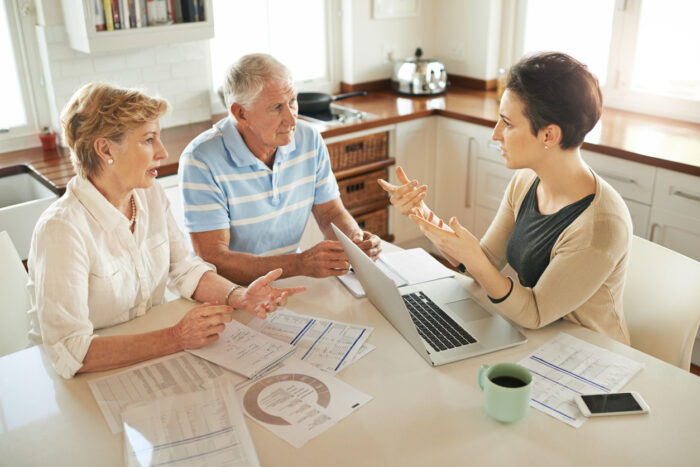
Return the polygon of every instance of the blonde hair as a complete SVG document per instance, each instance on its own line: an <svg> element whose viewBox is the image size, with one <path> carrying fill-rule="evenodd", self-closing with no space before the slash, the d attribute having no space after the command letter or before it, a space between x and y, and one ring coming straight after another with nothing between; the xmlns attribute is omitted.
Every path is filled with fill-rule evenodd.
<svg viewBox="0 0 700 467"><path fill-rule="evenodd" d="M122 88L104 83L94 82L85 85L75 92L61 114L61 122L64 138L71 150L71 161L77 173L84 178L97 175L102 171L103 163L93 146L97 138L103 137L120 143L127 130L156 119L165 114L168 109L168 102L162 99L150 97L135 89Z"/></svg>
<svg viewBox="0 0 700 467"><path fill-rule="evenodd" d="M227 107L230 111L231 105L235 102L247 109L260 94L266 81L283 81L293 84L292 74L287 67L272 56L267 54L257 53L243 56L228 68L221 90Z"/></svg>

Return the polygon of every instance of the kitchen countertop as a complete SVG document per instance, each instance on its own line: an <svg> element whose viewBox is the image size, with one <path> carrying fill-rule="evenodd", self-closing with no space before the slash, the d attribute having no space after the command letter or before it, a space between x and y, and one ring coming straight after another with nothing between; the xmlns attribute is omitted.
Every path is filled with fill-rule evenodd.
<svg viewBox="0 0 700 467"><path fill-rule="evenodd" d="M599 123L586 138L583 148L605 154L693 175L700 176L700 125L691 123L639 114L606 108ZM339 126L315 124L325 138L414 119L438 115L486 126L493 127L499 114L495 91L476 91L452 86L445 95L431 97L413 97L401 96L389 91L372 92L365 96L344 99L342 105L374 114L377 118L354 124ZM74 174L68 150L61 148L44 152L40 147L31 149L0 154L0 176L28 170L41 179L45 184L59 193L63 192L68 181ZM187 144L197 135L208 128L223 115L214 115L213 120L164 129L161 136L170 156L162 163L159 175L176 173L179 156Z"/></svg>

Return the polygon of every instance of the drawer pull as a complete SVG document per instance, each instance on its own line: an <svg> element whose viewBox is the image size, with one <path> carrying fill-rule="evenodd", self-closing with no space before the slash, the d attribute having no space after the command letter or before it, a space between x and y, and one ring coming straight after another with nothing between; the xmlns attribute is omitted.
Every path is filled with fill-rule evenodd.
<svg viewBox="0 0 700 467"><path fill-rule="evenodd" d="M472 143L477 141L475 137L469 137L468 141L466 159L466 175L465 184L466 188L465 192L464 207L469 209L471 206L471 190L470 177L472 161L472 156L471 158L472 150Z"/></svg>
<svg viewBox="0 0 700 467"><path fill-rule="evenodd" d="M346 193L350 193L363 190L365 187L365 182L363 181L358 183L352 184L346 186Z"/></svg>
<svg viewBox="0 0 700 467"><path fill-rule="evenodd" d="M360 141L355 143L349 144L345 146L345 152L352 152L359 151L363 150L364 146L364 141Z"/></svg>
<svg viewBox="0 0 700 467"><path fill-rule="evenodd" d="M684 192L680 190L672 190L671 195L681 197L689 200L696 201L700 202L700 196L695 195Z"/></svg>
<svg viewBox="0 0 700 467"><path fill-rule="evenodd" d="M657 223L653 223L651 227L649 240L653 242L654 242L654 236L656 228L660 228L661 226L661 225Z"/></svg>
<svg viewBox="0 0 700 467"><path fill-rule="evenodd" d="M631 184L635 184L637 183L635 179L625 177L617 175L604 172L598 172L598 173L601 177L605 179L609 179L625 183Z"/></svg>

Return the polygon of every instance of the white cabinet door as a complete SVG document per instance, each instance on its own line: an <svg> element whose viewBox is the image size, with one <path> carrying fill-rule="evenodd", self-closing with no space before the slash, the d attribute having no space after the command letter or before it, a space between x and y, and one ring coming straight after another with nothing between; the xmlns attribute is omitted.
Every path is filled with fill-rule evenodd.
<svg viewBox="0 0 700 467"><path fill-rule="evenodd" d="M462 224L470 230L474 228L479 186L477 171L477 160L481 157L489 157L489 144L492 130L488 127L450 119L441 118L438 123L437 155L435 168L436 172L436 203L435 208L439 215L446 220L455 215Z"/></svg>
<svg viewBox="0 0 700 467"><path fill-rule="evenodd" d="M428 194L426 203L433 208L436 194L442 189L439 185L432 183L435 175L435 129L437 116L404 122L397 124L395 134L395 145L391 155L396 159L396 165L402 167L410 179L417 179L419 183L428 185ZM392 206L389 210L389 231L394 234L397 244L422 237L422 234L416 225L408 218L399 214ZM391 183L398 184L394 166L389 168Z"/></svg>
<svg viewBox="0 0 700 467"><path fill-rule="evenodd" d="M695 218L652 207L650 219L650 240L694 259L700 261L700 218Z"/></svg>
<svg viewBox="0 0 700 467"><path fill-rule="evenodd" d="M581 153L583 158L599 176L605 180L626 200L633 200L647 205L651 204L654 187L654 182L656 171L655 167L619 158L601 154L582 149Z"/></svg>
<svg viewBox="0 0 700 467"><path fill-rule="evenodd" d="M651 208L647 205L626 199L624 199L630 213L633 226L633 234L643 238L647 238L648 232L649 220Z"/></svg>

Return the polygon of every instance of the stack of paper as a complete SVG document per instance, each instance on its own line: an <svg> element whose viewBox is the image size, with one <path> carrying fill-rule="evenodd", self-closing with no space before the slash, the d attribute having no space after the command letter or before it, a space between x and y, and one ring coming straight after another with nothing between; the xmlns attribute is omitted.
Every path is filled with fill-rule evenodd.
<svg viewBox="0 0 700 467"><path fill-rule="evenodd" d="M555 337L518 363L529 369L533 376L533 385L530 406L575 427L580 427L586 419L579 411L573 399L578 394L612 393L619 390L642 368L642 364L623 356L586 342L564 333L560 333Z"/></svg>
<svg viewBox="0 0 700 467"><path fill-rule="evenodd" d="M381 254L375 264L388 276L393 280L397 287L408 285L413 285L421 283L454 276L455 272L446 267L420 247L391 253ZM360 298L366 295L355 273L352 271L347 274L338 278L354 296Z"/></svg>
<svg viewBox="0 0 700 467"><path fill-rule="evenodd" d="M296 357L324 371L337 373L375 348L371 345L365 342L374 328L298 314L286 308L282 308L264 320L256 318L250 321L249 326L272 338L289 343L297 348Z"/></svg>
<svg viewBox="0 0 700 467"><path fill-rule="evenodd" d="M291 354L295 350L294 346L267 336L237 321L233 320L219 336L219 340L204 347L187 350L187 352L214 363L248 378L254 378L268 371Z"/></svg>
<svg viewBox="0 0 700 467"><path fill-rule="evenodd" d="M255 448L242 412L235 389L223 380L217 379L195 392L179 394L136 403L128 405L122 413L126 466L176 465L180 466L225 465L244 467L260 466Z"/></svg>

